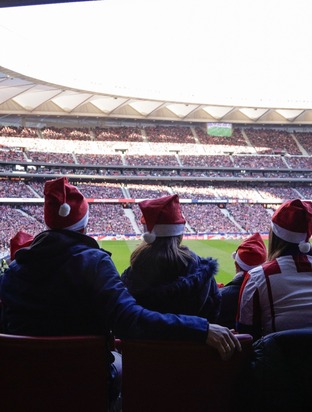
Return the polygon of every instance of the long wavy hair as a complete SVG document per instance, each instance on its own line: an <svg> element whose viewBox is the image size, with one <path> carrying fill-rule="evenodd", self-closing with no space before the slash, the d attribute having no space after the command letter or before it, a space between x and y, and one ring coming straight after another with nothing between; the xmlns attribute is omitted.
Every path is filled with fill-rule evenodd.
<svg viewBox="0 0 312 412"><path fill-rule="evenodd" d="M130 259L130 263L134 276L150 286L169 282L174 280L178 277L186 274L189 262L194 259L194 255L188 247L181 245L183 235L178 236L166 237L157 237L153 243L149 244L143 241L132 253Z"/></svg>

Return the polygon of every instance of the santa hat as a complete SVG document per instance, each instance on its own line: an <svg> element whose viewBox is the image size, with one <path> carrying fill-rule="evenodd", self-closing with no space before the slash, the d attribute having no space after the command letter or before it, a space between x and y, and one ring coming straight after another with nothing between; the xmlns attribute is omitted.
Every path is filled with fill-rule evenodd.
<svg viewBox="0 0 312 412"><path fill-rule="evenodd" d="M293 200L289 200L283 203L275 212L272 217L271 225L273 233L278 237L283 240L291 243L298 244L301 252L306 253L310 252L310 246L309 239L312 233L312 202L308 201L302 201L298 198Z"/></svg>
<svg viewBox="0 0 312 412"><path fill-rule="evenodd" d="M150 200L149 199L138 203L143 215L140 221L143 223L145 232L142 236L146 243L153 243L156 237L164 237L177 236L183 234L185 225L185 220L182 214L179 201L178 195L174 195L166 196Z"/></svg>
<svg viewBox="0 0 312 412"><path fill-rule="evenodd" d="M24 247L25 247L29 246L32 242L34 238L33 236L23 231L18 231L15 235L15 236L10 239L10 259L14 261L16 251Z"/></svg>
<svg viewBox="0 0 312 412"><path fill-rule="evenodd" d="M266 247L259 233L256 233L244 240L239 246L232 256L239 266L245 271L251 270L251 269L264 263L266 259L267 255Z"/></svg>
<svg viewBox="0 0 312 412"><path fill-rule="evenodd" d="M79 190L74 186L69 183L67 177L64 177L45 182L44 193L45 198L44 207L44 217L46 225L50 229L65 229L78 231L83 229L86 227L88 220L88 202Z"/></svg>

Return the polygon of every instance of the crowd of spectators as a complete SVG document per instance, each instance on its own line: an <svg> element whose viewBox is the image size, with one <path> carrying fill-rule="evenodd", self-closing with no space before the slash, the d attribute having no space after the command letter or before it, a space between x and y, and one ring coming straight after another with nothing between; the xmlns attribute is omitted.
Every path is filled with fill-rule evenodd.
<svg viewBox="0 0 312 412"><path fill-rule="evenodd" d="M237 150L242 151L240 150L248 151L248 145L246 140L244 136L239 128L233 128L231 136L213 136L209 135L206 128L202 127L195 127L195 132L197 136L200 143L205 145L212 146L220 146L225 151L237 152Z"/></svg>
<svg viewBox="0 0 312 412"><path fill-rule="evenodd" d="M6 162L13 162L11 161L18 162L23 162L27 161L27 159L24 154L23 151L18 148L14 149L14 148L3 147L1 148L0 146L0 160Z"/></svg>
<svg viewBox="0 0 312 412"><path fill-rule="evenodd" d="M84 165L122 165L123 163L120 154L112 155L106 154L92 154L90 153L78 154L79 153L75 154L76 162L77 164Z"/></svg>
<svg viewBox="0 0 312 412"><path fill-rule="evenodd" d="M240 232L239 227L234 224L233 221L228 218L217 205L213 204L182 204L181 209L189 226L191 227L192 231L198 234L204 233L217 234L232 234Z"/></svg>
<svg viewBox="0 0 312 412"><path fill-rule="evenodd" d="M260 168L264 169L269 168L273 168L280 169L287 168L287 164L284 161L282 156L278 156L274 155L268 156L258 155L260 156L253 155L247 156L241 155L237 155L232 157L234 165L234 167L247 168Z"/></svg>
<svg viewBox="0 0 312 412"><path fill-rule="evenodd" d="M266 185L265 187L257 187L257 191L261 197L262 200L267 199L271 199L279 201L283 201L289 199L298 198L296 197L302 198L303 196L302 195L297 189L289 187L281 186L270 186Z"/></svg>
<svg viewBox="0 0 312 412"><path fill-rule="evenodd" d="M215 168L230 167L234 167L233 161L230 155L179 155L179 159L182 166L195 167L211 167Z"/></svg>
<svg viewBox="0 0 312 412"><path fill-rule="evenodd" d="M43 192L44 188L44 181L40 181L30 180L28 183L29 188L33 191L34 195L38 197L43 198L44 194Z"/></svg>
<svg viewBox="0 0 312 412"><path fill-rule="evenodd" d="M114 183L96 183L77 179L75 183L88 199L146 199L176 193L183 199L191 200L199 203L183 203L183 210L188 222L186 230L196 233L230 233L256 231L267 233L270 210L274 209L274 202L296 197L312 199L312 188L307 185L293 186L273 183L263 185L256 180L264 176L274 179L293 177L303 178L312 176L311 145L312 133L304 133L248 128L234 128L232 136L226 137L209 136L205 127L170 126L85 128L57 128L51 127L42 129L4 126L0 128L0 161L4 162L0 168L4 174L18 171L17 166L34 175L57 173L61 174L117 176L192 177L221 177L234 178L232 183L203 183L172 180L167 186L159 182L154 184ZM36 234L43 229L43 210L41 204L31 204L26 201L22 204L1 206L2 220L0 243L2 250L7 250L9 238L20 229ZM132 224L126 214L123 203L90 203L92 210L89 231L95 234L116 234L135 233ZM4 179L0 180L0 198L42 198L44 181L29 179ZM138 227L142 230L137 204L126 205L133 211ZM243 177L254 178L255 184L243 184ZM262 205L251 202L273 202L268 210ZM31 163L45 163L47 166L33 167ZM210 199L213 203L200 203ZM72 165L65 168L61 164Z"/></svg>
<svg viewBox="0 0 312 412"><path fill-rule="evenodd" d="M39 135L43 137L41 138L48 139L53 139L62 140L66 139L73 140L92 140L92 136L88 128L78 128L80 129L72 128L59 128L51 127L49 128L45 128L39 131Z"/></svg>
<svg viewBox="0 0 312 412"><path fill-rule="evenodd" d="M118 199L124 197L122 190L122 186L117 183L101 183L79 182L72 182L84 195L86 198L105 199Z"/></svg>
<svg viewBox="0 0 312 412"><path fill-rule="evenodd" d="M225 215L218 206L213 204L189 204L181 203L181 209L186 219L187 223L185 227L185 233L201 234L205 233L216 234L225 234L241 232L239 225L235 225L225 212ZM137 221L137 224L142 233L143 230L143 226L140 221L142 214L137 204L133 204L131 207Z"/></svg>
<svg viewBox="0 0 312 412"><path fill-rule="evenodd" d="M303 150L309 151L309 140L310 132L302 133L290 132L272 129L234 128L232 136L227 137L219 136L210 136L203 127L170 126L138 127L113 127L89 129L49 128L42 129L9 127L5 126L0 129L0 160L7 162L38 162L54 164L61 163L87 165L114 165L123 167L130 166L214 167L275 168L294 168L311 169L311 161L306 152L300 150L300 144ZM266 154L266 156L255 156L255 154Z"/></svg>
<svg viewBox="0 0 312 412"><path fill-rule="evenodd" d="M287 131L274 129L270 129L246 128L244 130L248 139L253 147L255 148L257 153L262 154L271 154L280 152L286 153L292 155L298 155L302 154L296 142L291 134Z"/></svg>
<svg viewBox="0 0 312 412"><path fill-rule="evenodd" d="M41 224L42 224L42 228L44 228L44 215L43 204L38 205L30 204L24 204L20 205L18 210L20 210L30 217L34 219Z"/></svg>
<svg viewBox="0 0 312 412"><path fill-rule="evenodd" d="M151 142L164 143L176 143L181 144L190 143L195 144L195 137L190 127L183 127L160 126L156 125L153 127L145 127L144 129L146 134L147 140Z"/></svg>
<svg viewBox="0 0 312 412"><path fill-rule="evenodd" d="M312 187L310 186L297 186L295 190L296 190L296 194L297 192L300 196L299 197L303 199L312 200Z"/></svg>
<svg viewBox="0 0 312 412"><path fill-rule="evenodd" d="M308 169L312 170L312 158L309 156L304 156L306 157L300 156L287 156L289 157L284 157L285 162L289 165L290 168L297 169ZM312 135L311 138L312 140Z"/></svg>
<svg viewBox="0 0 312 412"><path fill-rule="evenodd" d="M74 164L75 160L72 153L60 153L46 152L30 151L26 150L25 153L28 162L40 163L40 162L44 163L65 164Z"/></svg>
<svg viewBox="0 0 312 412"><path fill-rule="evenodd" d="M228 211L235 221L239 223L240 227L248 233L253 233L257 232L266 234L269 232L270 224L270 220L271 216L268 210L261 204L230 203L226 206Z"/></svg>
<svg viewBox="0 0 312 412"><path fill-rule="evenodd" d="M24 181L20 180L8 180L2 179L4 180L0 180L0 199L3 198L30 198L34 197L34 194L30 188L26 185Z"/></svg>
<svg viewBox="0 0 312 412"><path fill-rule="evenodd" d="M195 183L193 184L182 184L180 185L174 184L170 187L174 194L175 193L179 195L180 198L189 199L195 200L214 199L218 200L219 199L217 194L213 187L214 186L209 186L206 184Z"/></svg>
<svg viewBox="0 0 312 412"><path fill-rule="evenodd" d="M299 143L304 149L307 153L307 155L312 155L312 132L306 132L308 131L302 132L294 131L293 133L295 137Z"/></svg>
<svg viewBox="0 0 312 412"><path fill-rule="evenodd" d="M252 173L258 173L259 176L272 176L286 177L290 175L282 171L288 168L294 178L295 175L292 169L301 170L301 174L307 175L308 171L312 169L312 162L311 158L301 157L289 157L286 159L279 156L240 156L232 157L223 155L217 156L205 156L207 155L196 156L150 155L124 156L124 162L120 155L100 155L84 154L76 155L74 154L46 153L33 154L26 160L23 153L11 151L0 151L0 161L11 162L8 165L2 164L0 169L9 171L16 170L14 163L23 163L23 169L29 173L59 173L61 169L55 165L60 164L71 164L76 166L75 171L80 174L125 175L175 175L179 172L181 176L220 176L237 176L237 168L244 169L244 173L240 177L248 176ZM31 168L31 162L46 164L44 166ZM156 167L167 167L167 171L163 172ZM64 168L64 172L71 173L74 169ZM120 166L120 169L109 169L109 166ZM267 169L275 169L273 176L272 171L266 172ZM135 170L127 168L127 166L137 167ZM233 170L224 171L223 168L233 168ZM149 167L147 169L137 169L140 167ZM95 168L91 166L101 166L101 168ZM256 169L263 170L262 172L254 170ZM195 168L201 168L200 171ZM210 168L218 170L211 170Z"/></svg>
<svg viewBox="0 0 312 412"><path fill-rule="evenodd" d="M244 186L239 183L235 185L219 185L215 188L215 192L220 199L241 200L243 201L248 200L259 201L263 200L254 186Z"/></svg>
<svg viewBox="0 0 312 412"><path fill-rule="evenodd" d="M33 216L28 215L19 208L8 205L0 205L0 247L1 255L4 256L9 254L10 240L17 232L17 231L22 230L30 234L35 235L44 229L44 225L40 222Z"/></svg>
<svg viewBox="0 0 312 412"><path fill-rule="evenodd" d="M0 206L1 216L1 223L0 238L1 250L3 254L8 253L9 247L9 239L19 230L23 230L34 235L45 229L43 218L43 205L22 205L14 207L10 206ZM131 222L125 214L122 203L114 204L106 204L102 203L98 204L90 203L90 218L88 226L88 233L95 235L112 235L117 236L127 234L134 234L135 230ZM239 226L237 226L227 217L220 211L219 207L213 204L183 204L183 212L193 233L236 233L240 232ZM140 220L140 212L137 204L132 204L131 207L137 221L137 224L141 231L143 230ZM245 227L244 230L249 230Z"/></svg>
<svg viewBox="0 0 312 412"><path fill-rule="evenodd" d="M95 235L101 234L112 235L118 236L128 234L134 234L134 229L130 221L126 216L123 209L122 204L101 204L90 204L90 213L88 225L88 233Z"/></svg>
<svg viewBox="0 0 312 412"><path fill-rule="evenodd" d="M239 200L249 202L253 201L260 202L265 202L272 199L278 202L288 199L298 197L304 199L310 199L312 196L312 186L306 186L287 187L279 185L273 186L267 184L247 186L237 182L230 185L221 184L215 185L207 185L206 183L178 184L171 183L167 185L157 184L144 184L126 183L126 184L102 182L101 183L76 181L75 184L88 199L143 199L160 197L175 193L179 195L179 198L197 200L207 200L211 199L217 202L221 200ZM43 193L44 181L37 181L31 180L26 182L19 180L0 180L0 194L1 198L9 197L12 198L43 198Z"/></svg>
<svg viewBox="0 0 312 412"><path fill-rule="evenodd" d="M212 199L216 203L182 203L182 209L188 224L186 230L195 233L223 234L238 233L252 233L256 231L268 234L270 218L270 210L274 209L274 205L270 205L268 210L263 204L238 202L244 198L254 202L257 197L261 199L270 199L278 203L284 199L297 197L312 198L312 189L303 186L296 189L281 187L252 188L248 189L236 187L208 187L204 185L184 186L173 186L139 185L129 184L122 188L119 184L102 184L77 182L79 188L87 198L102 199L125 199L125 203L90 203L91 216L88 228L90 234L97 235L102 234L116 236L135 233L135 229L125 213L126 196L137 199L154 198L172 193L178 193L181 199L204 200ZM8 251L9 240L20 228L34 235L44 229L43 214L43 204L37 205L24 203L14 206L0 206L1 220L0 243L2 252ZM20 192L25 194L24 190L36 193L42 197L43 183L31 182L28 186L23 182L15 181L6 183L11 189L12 196L20 197ZM126 206L133 210L138 227L143 230L140 220L141 214L137 204L130 203L132 204ZM16 190L12 190L12 186L16 186ZM223 203L226 199L230 203ZM234 198L239 201L232 202Z"/></svg>
<svg viewBox="0 0 312 412"><path fill-rule="evenodd" d="M175 156L173 155L152 155L148 156L144 155L126 155L125 158L126 164L130 166L170 166L175 167L179 166L178 162Z"/></svg>
<svg viewBox="0 0 312 412"><path fill-rule="evenodd" d="M142 130L138 127L123 126L121 127L108 127L104 129L98 128L93 129L92 132L94 135L96 140L101 141L114 141L129 142L133 141L134 142L138 142L143 141L143 137Z"/></svg>
<svg viewBox="0 0 312 412"><path fill-rule="evenodd" d="M159 168L151 169L145 169L139 168L141 169L136 169L134 170L134 174L137 176L150 176L159 177L163 176L168 177L172 177L177 176L181 174L177 169L170 168L164 169L157 169ZM123 169L123 175L126 175L125 171ZM132 170L131 174L133 175L133 169Z"/></svg>
<svg viewBox="0 0 312 412"><path fill-rule="evenodd" d="M291 155L301 155L300 149L296 141L310 154L311 152L311 138L312 132L307 131L303 132L289 131L270 128L253 128L249 127L245 128L234 127L231 136L212 136L207 133L206 127L202 126L191 127L187 126L147 126L143 126L130 127L130 126L98 128L59 128L53 127L37 129L38 128L32 128L8 126L0 126L0 136L31 138L41 138L45 140L53 140L80 141L91 140L89 141L122 142L126 144L130 142L138 142L147 141L151 143L180 144L200 144L206 146L222 146L224 152L231 147L235 153L235 148L242 148L249 153L272 153L279 151L284 151Z"/></svg>
<svg viewBox="0 0 312 412"><path fill-rule="evenodd" d="M11 136L26 137L30 137L34 138L38 137L39 130L36 128L21 127L9 126L0 126L0 136Z"/></svg>
<svg viewBox="0 0 312 412"><path fill-rule="evenodd" d="M141 185L128 183L126 186L127 193L129 194L129 198L138 199L149 199L156 198L164 196L168 196L170 193L169 187L161 185L149 185L143 184Z"/></svg>
<svg viewBox="0 0 312 412"><path fill-rule="evenodd" d="M198 126L194 127L184 126L165 126L157 125L149 126L143 125L141 126L118 126L87 128L64 127L60 128L54 127L39 128L8 126L0 126L0 136L43 139L46 140L87 141L122 142L126 144L130 142L140 142L147 141L151 143L180 144L200 144L206 146L221 146L223 152L228 150L236 153L238 148L246 153L276 153L280 151L293 155L298 155L305 154L301 152L297 142L300 144L309 156L312 152L312 145L311 140L312 132L308 131L290 131L271 128L234 127L231 136L212 136L208 134L206 126Z"/></svg>

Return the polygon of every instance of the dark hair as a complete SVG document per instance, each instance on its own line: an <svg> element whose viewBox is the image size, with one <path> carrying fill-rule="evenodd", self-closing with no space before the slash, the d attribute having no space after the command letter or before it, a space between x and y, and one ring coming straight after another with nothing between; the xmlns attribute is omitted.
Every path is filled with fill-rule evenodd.
<svg viewBox="0 0 312 412"><path fill-rule="evenodd" d="M150 286L164 283L172 281L178 277L186 274L188 265L191 260L194 259L193 254L188 247L181 245L183 235L167 237L157 237L153 243L149 244L142 242L132 253L130 259L130 263L136 278L139 277L141 281L142 281Z"/></svg>
<svg viewBox="0 0 312 412"><path fill-rule="evenodd" d="M300 251L298 247L298 244L294 243L288 242L280 238L270 229L269 235L268 252L268 260L272 260L278 257L288 255L296 255L300 253Z"/></svg>

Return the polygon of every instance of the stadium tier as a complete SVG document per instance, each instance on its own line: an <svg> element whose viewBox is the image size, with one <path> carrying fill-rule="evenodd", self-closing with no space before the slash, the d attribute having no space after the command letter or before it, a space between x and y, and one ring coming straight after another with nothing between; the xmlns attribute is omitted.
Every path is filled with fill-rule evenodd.
<svg viewBox="0 0 312 412"><path fill-rule="evenodd" d="M294 129L266 127L234 127L230 136L210 136L205 125L136 124L130 126L125 122L124 126L77 128L51 126L42 128L0 125L0 198L1 222L0 239L2 256L8 253L9 239L20 229L35 234L44 229L43 216L43 185L46 180L65 175L78 186L90 203L91 215L88 230L91 235L102 238L124 238L139 237L142 232L138 200L176 193L179 195L186 220L186 236L239 236L257 231L264 234L268 234L271 214L284 199L293 198L312 199L312 133L308 127Z"/></svg>

